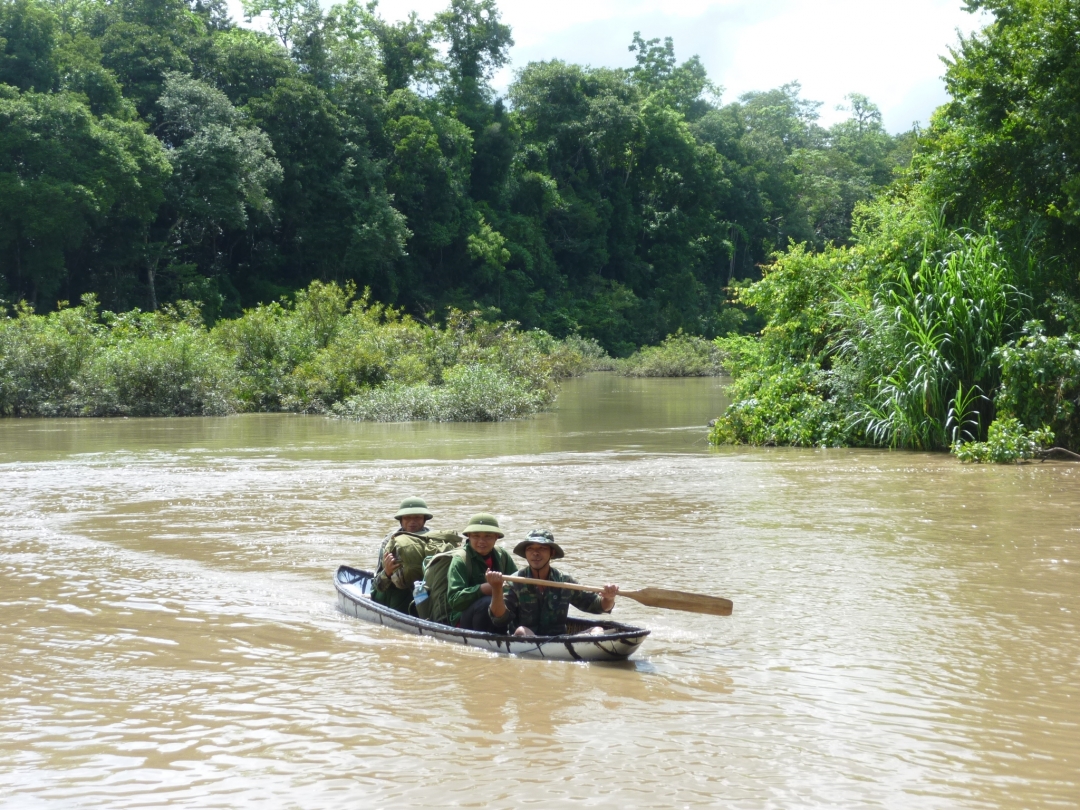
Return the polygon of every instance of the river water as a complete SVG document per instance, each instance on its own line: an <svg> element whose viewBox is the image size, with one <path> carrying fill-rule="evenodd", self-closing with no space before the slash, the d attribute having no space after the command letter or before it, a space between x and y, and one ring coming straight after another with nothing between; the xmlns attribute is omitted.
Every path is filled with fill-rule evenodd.
<svg viewBox="0 0 1080 810"><path fill-rule="evenodd" d="M628 380L595 375L566 383L557 411L526 421L489 425L372 425L284 415L148 420L4 420L0 435L0 808L373 808L386 807L1076 808L1080 802L1080 466L1062 463L968 468L946 456L846 450L709 449L703 424L725 404L717 380ZM611 666L516 660L368 625L337 611L331 577L338 563L369 566L399 500L415 493L428 498L439 528L460 528L474 510L493 510L515 538L535 526L550 526L568 553L563 567L585 581L684 588L731 598L735 614L725 618L654 610L620 599L614 618L653 630L633 660Z"/></svg>

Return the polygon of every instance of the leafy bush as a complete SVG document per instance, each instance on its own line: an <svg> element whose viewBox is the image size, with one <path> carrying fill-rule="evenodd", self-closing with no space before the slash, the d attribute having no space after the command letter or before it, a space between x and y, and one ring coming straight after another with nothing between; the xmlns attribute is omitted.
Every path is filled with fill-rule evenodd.
<svg viewBox="0 0 1080 810"><path fill-rule="evenodd" d="M615 370L623 376L644 377L693 377L718 376L723 373L720 350L715 343L700 337L683 334L681 330L669 336L659 345L643 348L624 360L616 361Z"/></svg>
<svg viewBox="0 0 1080 810"><path fill-rule="evenodd" d="M765 270L763 280L738 292L739 303L754 306L767 322L752 352L741 342L727 343L729 367L734 377L732 416L713 437L717 440L784 442L789 435L795 443L835 441L928 450L945 449L957 442L981 439L993 417L1002 366L996 349L1015 335L1028 310L1029 297L1013 286L1025 254L1009 255L995 234L948 230L941 218L907 199L883 198L862 211L856 244L849 248L828 248L817 255L794 245Z"/></svg>
<svg viewBox="0 0 1080 810"><path fill-rule="evenodd" d="M0 318L0 415L92 416L215 415L241 410L281 410L327 413L358 419L502 420L530 414L552 403L559 379L589 371L608 358L594 341L577 338L562 342L539 330L522 332L514 322L488 323L480 313L451 310L444 326L429 326L369 300L367 293L355 300L355 288L316 282L290 300L261 306L206 331L197 305L183 303L154 312L98 313L95 299L87 297L81 306L39 316L23 304L12 317Z"/></svg>
<svg viewBox="0 0 1080 810"><path fill-rule="evenodd" d="M73 415L92 416L212 416L235 413L236 376L231 358L208 338L198 310L194 305L181 303L177 308L167 307L156 313L131 312L116 316L106 313L107 337L79 375Z"/></svg>
<svg viewBox="0 0 1080 810"><path fill-rule="evenodd" d="M219 322L212 332L213 339L233 357L240 377L238 396L245 410L261 411L291 410L308 398L303 371L296 380L293 373L330 345L341 329L355 292L355 285L344 287L315 281L306 289L297 292L292 301L275 302L248 310L240 318ZM366 298L354 303L354 308L366 309Z"/></svg>
<svg viewBox="0 0 1080 810"><path fill-rule="evenodd" d="M234 411L236 381L231 358L209 340L197 308L187 303L155 313L98 314L96 299L87 295L81 305L40 316L23 304L12 318L0 319L0 414L29 416L218 415Z"/></svg>
<svg viewBox="0 0 1080 810"><path fill-rule="evenodd" d="M730 390L734 402L724 414L715 420L708 439L714 444L746 444L762 446L788 445L797 446L838 446L852 442L844 411L829 394L828 376L812 363L783 366L760 365L761 347L753 339L739 336L717 340L736 373L736 379Z"/></svg>
<svg viewBox="0 0 1080 810"><path fill-rule="evenodd" d="M391 383L349 398L333 407L334 415L358 420L387 422L417 420L448 421L502 421L530 415L548 405L553 398L546 389L531 389L520 379L513 377L505 371L491 366L468 365L454 367L446 373L444 383L438 386L425 383L410 385Z"/></svg>
<svg viewBox="0 0 1080 810"><path fill-rule="evenodd" d="M20 303L14 316L0 319L0 416L63 415L72 409L77 381L84 365L100 346L102 328L97 322L97 302L93 296L86 296L80 306L70 308L64 307L46 316L35 315L31 307Z"/></svg>
<svg viewBox="0 0 1080 810"><path fill-rule="evenodd" d="M961 462L988 463L1015 463L1036 458L1052 445L1054 437L1052 430L1045 426L1033 431L1026 430L1019 420L1013 417L996 419L990 426L986 442L968 441L954 444L952 451Z"/></svg>
<svg viewBox="0 0 1080 810"><path fill-rule="evenodd" d="M997 355L1001 364L1002 384L996 400L999 413L1014 417L1025 426L1046 426L1051 432L1057 445L1074 450L1080 449L1080 335L1069 333L1059 337L1047 336L1041 323L1036 321L1025 325L1026 335L999 348Z"/></svg>

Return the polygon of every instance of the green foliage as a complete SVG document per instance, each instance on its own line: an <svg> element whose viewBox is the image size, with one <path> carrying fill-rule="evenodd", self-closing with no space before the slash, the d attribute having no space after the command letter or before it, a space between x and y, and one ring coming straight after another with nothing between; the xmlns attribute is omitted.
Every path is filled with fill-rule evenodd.
<svg viewBox="0 0 1080 810"><path fill-rule="evenodd" d="M999 230L1036 241L1045 260L1063 260L1074 268L1080 252L1080 51L1076 46L1076 32L1080 23L1080 7L1070 0L970 0L969 8L992 14L992 22L982 30L962 39L952 52L945 79L952 99L937 112L928 134L928 142L915 161L937 200L948 205L953 222L984 221ZM1043 282L1075 293L1079 281L1074 271L1048 275ZM1041 266L1052 271L1054 262Z"/></svg>
<svg viewBox="0 0 1080 810"><path fill-rule="evenodd" d="M334 415L357 420L390 422L416 420L445 421L502 421L530 415L550 404L550 398L545 391L532 390L521 380L498 368L474 364L454 367L446 373L443 384L438 386L423 383L411 385L394 383L353 396L334 406Z"/></svg>
<svg viewBox="0 0 1080 810"><path fill-rule="evenodd" d="M530 414L552 403L559 379L591 370L606 358L596 343L579 337L563 342L540 330L522 331L512 322L487 322L479 312L451 311L444 326L428 326L370 300L367 293L354 301L355 288L316 282L290 300L261 306L207 330L197 305L184 302L152 312L100 313L92 295L79 306L38 316L25 304L0 321L0 415L97 416L219 415L239 410L332 412L349 418L376 419L501 420Z"/></svg>
<svg viewBox="0 0 1080 810"><path fill-rule="evenodd" d="M108 116L96 118L80 97L70 93L21 93L0 83L0 259L7 272L7 280L12 289L26 291L32 304L40 301L49 307L64 283L66 253L78 250L88 241L125 221L148 222L163 199L163 186L171 170L159 142L145 134L140 124L121 121Z"/></svg>
<svg viewBox="0 0 1080 810"><path fill-rule="evenodd" d="M716 344L699 337L684 334L680 331L667 337L660 345L643 348L626 359L617 362L615 368L620 375L637 377L693 377L718 376L723 373L721 351Z"/></svg>
<svg viewBox="0 0 1080 810"><path fill-rule="evenodd" d="M733 402L726 412L715 420L708 439L712 444L746 444L762 446L790 445L797 446L837 446L853 443L853 432L846 414L831 394L829 376L813 363L789 364L770 362L767 356L768 349L761 341L745 336L730 336L716 341L724 359L724 365L735 377L730 392Z"/></svg>
<svg viewBox="0 0 1080 810"><path fill-rule="evenodd" d="M71 413L81 416L213 416L233 413L235 408L235 374L229 357L208 339L198 310L192 305L179 304L177 308L167 307L155 313L131 312L106 318L107 337L85 367L76 384L76 408Z"/></svg>
<svg viewBox="0 0 1080 810"><path fill-rule="evenodd" d="M0 318L0 416L62 415L68 412L75 398L77 382L84 367L101 343L101 328L97 322L97 301L88 295L79 307L69 308L64 307L45 316L35 315L32 308L24 303L18 307L14 317Z"/></svg>
<svg viewBox="0 0 1080 810"><path fill-rule="evenodd" d="M235 380L230 358L209 340L197 309L190 304L153 313L98 314L94 296L86 296L79 307L61 309L40 317L24 304L13 317L0 320L0 414L22 416L107 416L218 415L233 412Z"/></svg>
<svg viewBox="0 0 1080 810"><path fill-rule="evenodd" d="M811 253L803 246L794 246L765 271L763 280L739 291L739 302L753 306L767 321L756 352L741 351L747 360L732 366L736 379L734 413L749 408L757 421L769 424L769 408L775 407L778 435L791 435L792 407L784 398L796 380L805 386L795 413L806 413L811 425L796 437L828 435L828 441L928 450L946 449L955 442L982 438L994 414L993 398L1002 378L997 348L1016 334L1028 311L1029 297L1015 286L1018 259L1008 253L994 234L952 230L906 198L884 198L865 210L854 246ZM807 403L804 393L828 404L829 411L817 411ZM755 426L732 435L773 437ZM846 426L837 432L818 431L819 421Z"/></svg>
<svg viewBox="0 0 1080 810"><path fill-rule="evenodd" d="M0 270L6 295L25 298L42 311L91 291L115 311L197 299L210 323L303 289L315 280L372 289L372 299L413 313L495 307L502 317L561 336L580 334L620 357L678 331L707 338L748 326L726 292L792 237L818 247L848 241L852 206L889 181L907 142L884 133L877 109L863 97L851 96L851 119L826 130L796 84L724 104L697 56L679 60L672 40L632 38L635 65L625 71L541 61L524 66L503 100L490 85L514 41L495 0L453 0L433 18L386 22L372 3L350 0L326 8L312 0L246 0L243 14L259 18L268 34L235 26L220 0L0 0Z"/></svg>
<svg viewBox="0 0 1080 810"><path fill-rule="evenodd" d="M1047 336L1040 322L1030 322L1025 329L1026 334L998 348L997 357L1001 365L1002 384L995 400L999 414L1006 415L1029 427L1046 426L1055 444L1068 448L1080 447L1080 335L1069 333L1059 336ZM1041 446L1048 446L1052 443L1046 440Z"/></svg>
<svg viewBox="0 0 1080 810"><path fill-rule="evenodd" d="M992 413L991 399L1001 379L995 349L1016 332L1025 315L1025 300L1011 282L1014 275L995 235L944 231L939 223L924 235L925 253L913 273L903 266L890 278L886 269L876 273L882 279L868 303L850 297L843 312L844 332L838 343L838 354L854 373L857 396L852 413L872 444L927 450L943 449L958 441L980 438Z"/></svg>
<svg viewBox="0 0 1080 810"><path fill-rule="evenodd" d="M987 442L969 441L958 442L952 446L952 452L961 462L972 463L1016 463L1040 457L1053 443L1053 431L1045 426L1033 431L1027 431L1018 419L1011 417L1004 417L996 420L990 425Z"/></svg>

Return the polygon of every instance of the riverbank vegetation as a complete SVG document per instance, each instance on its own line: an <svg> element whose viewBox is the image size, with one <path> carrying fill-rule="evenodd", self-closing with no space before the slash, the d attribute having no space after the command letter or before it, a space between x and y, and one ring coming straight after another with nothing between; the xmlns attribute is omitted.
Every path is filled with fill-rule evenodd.
<svg viewBox="0 0 1080 810"><path fill-rule="evenodd" d="M243 411L284 411L331 414L347 418L392 421L415 419L489 421L525 416L551 404L560 379L591 370L602 353L596 343L579 338L561 342L538 330L522 331L515 323L486 321L480 312L451 311L444 325L428 325L338 285L315 282L292 299L252 308L236 319L223 319L207 329L196 305L182 302L151 312L102 312L91 294L79 304L39 316L24 304L13 316L0 319L0 416L115 416L219 415Z"/></svg>
<svg viewBox="0 0 1080 810"><path fill-rule="evenodd" d="M634 37L631 69L595 68L553 60L523 64L503 99L490 86L494 72L506 65L513 35L493 0L452 0L434 18L386 22L375 5L351 0L326 8L313 0L246 0L244 7L263 32L234 24L219 0L0 0L0 299L29 302L40 314L92 292L105 310L152 312L181 300L196 300L211 325L305 289L314 280L371 289L371 299L421 318L427 312L482 310L562 338L580 333L620 358L677 332L710 338L738 328L744 313L728 302L727 286L759 275L758 266L791 239L817 247L848 242L852 207L886 184L911 155L913 135L888 135L872 102L852 95L847 120L826 128L817 123L819 104L803 98L797 83L724 100L696 57L678 59L672 41Z"/></svg>
<svg viewBox="0 0 1080 810"><path fill-rule="evenodd" d="M659 345L642 348L629 357L612 363L614 370L621 375L637 377L693 377L718 376L723 373L722 352L716 344L698 336L684 335L681 331L668 337Z"/></svg>
<svg viewBox="0 0 1080 810"><path fill-rule="evenodd" d="M956 46L945 77L951 97L918 139L910 167L889 188L856 207L852 240L820 250L798 243L775 255L760 281L738 290L738 300L766 321L759 337L729 335L718 340L734 378L732 407L715 425L710 438L716 443L877 446L923 450L953 449L965 461L1013 461L1045 456L1054 444L1075 451L1080 443L1080 190L1080 85L1071 78L1080 70L1080 53L1074 46L1080 11L1066 0L976 0L968 5L994 15L989 26Z"/></svg>

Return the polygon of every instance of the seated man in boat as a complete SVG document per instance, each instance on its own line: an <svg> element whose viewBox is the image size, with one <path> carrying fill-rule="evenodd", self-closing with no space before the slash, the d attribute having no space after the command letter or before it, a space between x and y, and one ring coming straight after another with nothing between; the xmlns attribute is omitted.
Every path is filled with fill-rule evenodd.
<svg viewBox="0 0 1080 810"><path fill-rule="evenodd" d="M413 597L412 583L395 582L393 576L401 564L387 548L391 540L403 532L420 535L430 532L425 523L432 518L425 501L417 497L410 497L403 501L394 517L398 520L399 526L385 537L380 548L376 573L373 583L372 598L377 602L398 611L407 612Z"/></svg>
<svg viewBox="0 0 1080 810"><path fill-rule="evenodd" d="M492 624L488 609L492 598L492 587L486 580L485 575L490 572L513 574L517 567L509 553L497 545L498 540L504 536L495 517L484 512L473 516L463 533L469 541L463 553L457 552L451 562L447 574L447 600L450 611L450 623L466 629L494 632L505 632Z"/></svg>
<svg viewBox="0 0 1080 810"><path fill-rule="evenodd" d="M585 612L597 614L612 612L619 586L612 584L604 585L602 593L593 593L543 586L543 581L577 584L575 578L550 566L551 560L564 558L564 553L549 530L536 529L515 546L514 554L527 560L528 565L517 572L517 576L538 580L536 585L513 583L506 589L501 573L494 571L487 572L486 579L492 590L489 614L492 624L498 628L515 627L514 636L550 636L566 634L568 612L571 605Z"/></svg>

